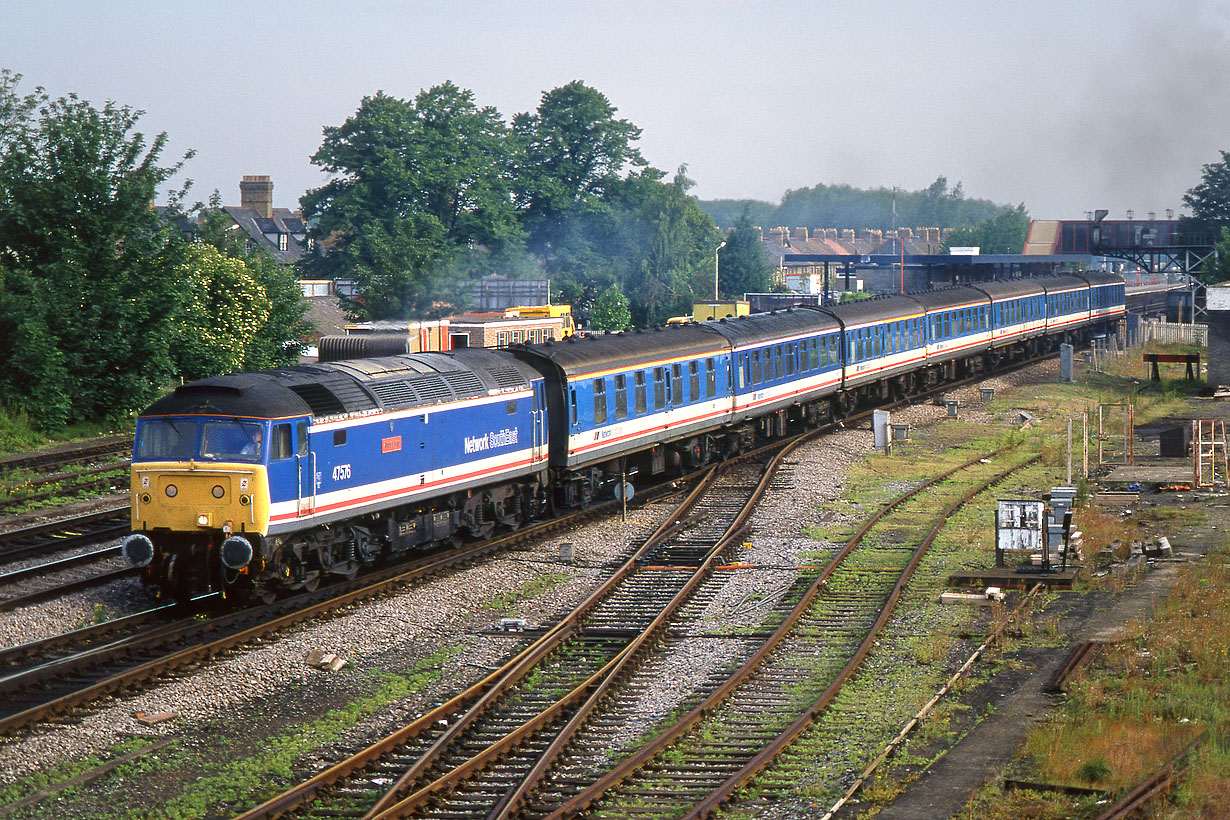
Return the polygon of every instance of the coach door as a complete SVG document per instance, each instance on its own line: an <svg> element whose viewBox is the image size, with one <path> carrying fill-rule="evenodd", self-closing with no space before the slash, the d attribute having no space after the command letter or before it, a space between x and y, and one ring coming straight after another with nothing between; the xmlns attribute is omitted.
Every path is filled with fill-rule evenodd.
<svg viewBox="0 0 1230 820"><path fill-rule="evenodd" d="M532 401L532 443L533 447L531 459L533 463L546 458L547 454L546 449L547 443L545 425L545 400L543 394L545 383L541 380L533 382Z"/></svg>
<svg viewBox="0 0 1230 820"><path fill-rule="evenodd" d="M308 425L304 422L299 422L296 426L296 461L298 477L298 490L297 515L301 517L309 515L315 510L316 490L316 454L309 446Z"/></svg>

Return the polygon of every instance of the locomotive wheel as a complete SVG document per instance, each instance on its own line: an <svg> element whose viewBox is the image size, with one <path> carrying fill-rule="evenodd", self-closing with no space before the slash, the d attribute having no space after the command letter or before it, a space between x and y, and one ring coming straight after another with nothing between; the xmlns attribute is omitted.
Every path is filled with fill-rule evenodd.
<svg viewBox="0 0 1230 820"><path fill-rule="evenodd" d="M303 586L303 589L308 592L314 592L319 588L321 577L321 573L318 571L309 571L306 576Z"/></svg>

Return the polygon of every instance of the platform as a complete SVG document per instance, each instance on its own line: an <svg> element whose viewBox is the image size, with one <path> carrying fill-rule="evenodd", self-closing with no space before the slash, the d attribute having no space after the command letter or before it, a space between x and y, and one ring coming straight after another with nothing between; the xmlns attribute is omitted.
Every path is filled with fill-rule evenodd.
<svg viewBox="0 0 1230 820"><path fill-rule="evenodd" d="M1013 568L991 568L973 571L962 571L951 573L948 578L948 583L953 586L961 587L982 588L993 586L1012 589L1027 589L1040 582L1050 589L1071 589L1080 567L1075 565L1069 565L1068 569L1045 572L1035 569L1031 571L1019 571Z"/></svg>
<svg viewBox="0 0 1230 820"><path fill-rule="evenodd" d="M1191 459L1183 458L1168 460L1150 459L1149 463L1142 464L1115 466L1107 475L1100 479L1101 484L1129 483L1170 485L1175 484L1191 484L1193 480L1193 467Z"/></svg>

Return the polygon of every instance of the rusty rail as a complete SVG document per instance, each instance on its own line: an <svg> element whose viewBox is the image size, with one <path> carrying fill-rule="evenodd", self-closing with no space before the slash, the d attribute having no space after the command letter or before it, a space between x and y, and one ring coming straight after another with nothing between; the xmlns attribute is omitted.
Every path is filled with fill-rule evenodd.
<svg viewBox="0 0 1230 820"><path fill-rule="evenodd" d="M1206 738L1207 733L1203 732L1185 746L1181 751L1102 814L1095 820L1125 820L1157 797L1168 791L1174 780L1186 770L1176 767Z"/></svg>
<svg viewBox="0 0 1230 820"><path fill-rule="evenodd" d="M277 817L310 801L323 789L349 776L417 736L437 722L512 684L573 633L581 618L633 571L639 558L681 527L684 517L716 477L718 468L713 466L673 513L655 529L641 546L611 577L592 593L568 615L502 667L447 701L396 732L372 744L357 754L323 771L301 784L240 815L236 820L263 820ZM403 775L388 793L394 795L411 780ZM454 725L472 722L473 716L457 721Z"/></svg>
<svg viewBox="0 0 1230 820"><path fill-rule="evenodd" d="M631 644L620 660L618 666L593 692L585 703L558 734L520 783L506 793L496 804L488 815L489 819L510 817L523 806L530 793L538 784L612 688L629 671L644 648L660 634L667 624L670 616L693 592L712 571L727 546L745 531L748 520L769 486L786 455L805 442L815 437L816 433L809 433L794 440L775 454L743 509L714 548L711 555L698 570L692 581L679 592L671 603L647 630ZM393 815L381 816L378 820L392 820Z"/></svg>
<svg viewBox="0 0 1230 820"><path fill-rule="evenodd" d="M736 674L666 732L628 758L585 790L548 815L549 820L560 820L585 809L595 800L649 762L660 752L671 745L716 707L759 668L775 646L792 630L839 566L876 523L914 495L987 457L992 457L1008 450L1007 445L988 454L981 454L934 477L889 502L867 521L846 543L809 587L793 610L768 640ZM822 692L821 699L828 702L865 656L904 584L905 578L894 588L888 605L856 655L839 678L839 682ZM811 721L810 713L787 729L791 741ZM767 765L769 758L761 759L771 750L767 749L752 761L759 764L747 777L737 776L741 783ZM907 568L910 574L926 550L919 550ZM945 512L934 527L937 535L949 512ZM790 741L784 741L772 746L773 756ZM1038 459L1034 457L1009 471L1015 470ZM739 786L731 785L729 791L733 792ZM812 713L818 710L813 703Z"/></svg>
<svg viewBox="0 0 1230 820"><path fill-rule="evenodd" d="M1077 670L1092 660L1094 653L1105 644L1094 641L1083 641L1074 645L1064 663L1052 676L1043 689L1044 693L1053 694L1063 693L1066 683Z"/></svg>

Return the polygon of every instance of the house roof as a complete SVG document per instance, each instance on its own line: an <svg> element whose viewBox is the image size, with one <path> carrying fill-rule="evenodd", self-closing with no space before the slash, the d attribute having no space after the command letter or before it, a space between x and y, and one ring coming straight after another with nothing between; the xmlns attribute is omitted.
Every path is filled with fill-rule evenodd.
<svg viewBox="0 0 1230 820"><path fill-rule="evenodd" d="M248 234L252 241L272 254L277 261L288 264L296 262L306 253L305 236L306 228L302 219L289 209L283 208L272 208L272 218L265 218L257 209L234 206L224 206L223 210ZM279 250L278 234L287 234L287 250Z"/></svg>

